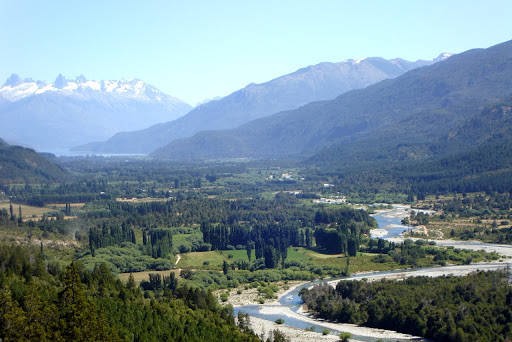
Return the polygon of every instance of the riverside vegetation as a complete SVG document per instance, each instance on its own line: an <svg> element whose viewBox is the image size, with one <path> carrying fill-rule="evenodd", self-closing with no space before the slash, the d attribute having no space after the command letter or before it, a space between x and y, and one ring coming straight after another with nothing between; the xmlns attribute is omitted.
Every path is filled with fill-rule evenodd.
<svg viewBox="0 0 512 342"><path fill-rule="evenodd" d="M318 285L309 290L305 289L301 292L301 296L307 306L319 317L340 322L359 324L371 327L389 329L421 336L437 341L506 341L512 332L512 290L508 281L510 273L501 271L479 272L463 277L446 276L437 278L423 277L410 278L401 281L391 280L384 280L372 282L363 281L340 281L335 288L326 284Z"/></svg>

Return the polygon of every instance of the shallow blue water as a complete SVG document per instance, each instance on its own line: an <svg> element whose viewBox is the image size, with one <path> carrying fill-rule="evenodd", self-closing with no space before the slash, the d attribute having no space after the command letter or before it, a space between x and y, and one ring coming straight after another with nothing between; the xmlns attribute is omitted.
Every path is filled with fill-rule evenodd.
<svg viewBox="0 0 512 342"><path fill-rule="evenodd" d="M392 210L375 214L371 216L376 220L378 224L378 228L385 229L387 230L387 234L378 237L385 238L392 238L400 236L404 232L410 229L412 227L401 224L401 218L385 216Z"/></svg>

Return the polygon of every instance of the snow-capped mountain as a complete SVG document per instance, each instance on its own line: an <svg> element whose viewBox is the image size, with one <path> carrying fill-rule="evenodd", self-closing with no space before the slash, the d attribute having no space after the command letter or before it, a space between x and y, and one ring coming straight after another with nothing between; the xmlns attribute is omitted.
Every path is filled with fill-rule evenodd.
<svg viewBox="0 0 512 342"><path fill-rule="evenodd" d="M67 80L61 73L56 79L54 83L48 84L42 81L33 81L31 78L23 79L17 74L12 74L0 89L0 95L10 102L14 102L30 96L51 92L57 93L68 96L72 95L91 96L96 92L103 93L107 93L123 97L149 101L171 101L182 102L179 99L166 95L156 88L138 79L133 78L128 80L95 81L86 79L83 75L77 77L75 81Z"/></svg>
<svg viewBox="0 0 512 342"><path fill-rule="evenodd" d="M73 80L66 79L63 75L59 75L53 83L49 84L27 78L23 79L16 74L12 74L0 89L0 119L4 122L0 127L0 135L9 141L22 142L38 149L64 149L75 145L97 140L103 140L118 132L135 130L145 128L155 124L177 119L193 108L177 98L167 95L156 88L138 79L102 81L88 80L82 75Z"/></svg>

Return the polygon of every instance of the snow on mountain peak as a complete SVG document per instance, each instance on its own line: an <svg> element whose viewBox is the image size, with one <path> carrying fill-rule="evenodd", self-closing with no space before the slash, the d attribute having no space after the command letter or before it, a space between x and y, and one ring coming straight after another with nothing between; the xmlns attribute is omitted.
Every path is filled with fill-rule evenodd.
<svg viewBox="0 0 512 342"><path fill-rule="evenodd" d="M441 53L438 57L433 60L436 62L441 61L446 59L454 55L451 53Z"/></svg>
<svg viewBox="0 0 512 342"><path fill-rule="evenodd" d="M12 74L0 89L0 96L11 102L17 101L30 96L41 94L47 92L52 92L68 96L76 95L85 96L90 96L95 93L109 93L126 98L135 98L148 101L161 101L171 98L156 88L136 78L105 81L99 81L87 80L84 75L77 76L75 81L67 79L60 73L53 83L49 84L39 81L35 82L31 79L23 79L17 74Z"/></svg>

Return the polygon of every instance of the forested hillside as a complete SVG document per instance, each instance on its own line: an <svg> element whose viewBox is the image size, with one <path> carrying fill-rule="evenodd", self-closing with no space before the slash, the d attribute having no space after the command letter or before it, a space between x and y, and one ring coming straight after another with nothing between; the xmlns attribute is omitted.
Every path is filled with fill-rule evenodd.
<svg viewBox="0 0 512 342"><path fill-rule="evenodd" d="M0 145L0 184L19 183L24 183L61 180L67 172L64 169L53 162L35 152L34 150L17 146Z"/></svg>
<svg viewBox="0 0 512 342"><path fill-rule="evenodd" d="M0 337L5 341L196 341L260 341L246 326L235 324L229 308L221 308L211 293L185 287L176 288L174 283L166 283L165 288L161 286L158 298L146 299L132 277L125 285L111 273L105 265L99 265L91 272L85 270L78 264L73 263L64 268L56 264L47 265L47 256L43 247L40 248L0 243L0 263L2 267L0 274Z"/></svg>
<svg viewBox="0 0 512 342"><path fill-rule="evenodd" d="M483 191L490 194L496 191L501 193L511 191L512 139L512 123L511 118L512 98L490 105L445 134L440 140L435 142L411 144L388 150L386 156L374 160L370 157L358 159L355 163L343 164L344 156L357 154L357 152L336 148L325 151L306 161L304 165L322 165L319 169L311 168L308 172L336 177L336 182L344 191L348 189L393 188L404 193L410 192L415 195L438 194L456 192L476 192ZM411 161L408 157L413 152L417 154ZM420 158L419 154L429 155L429 159Z"/></svg>

